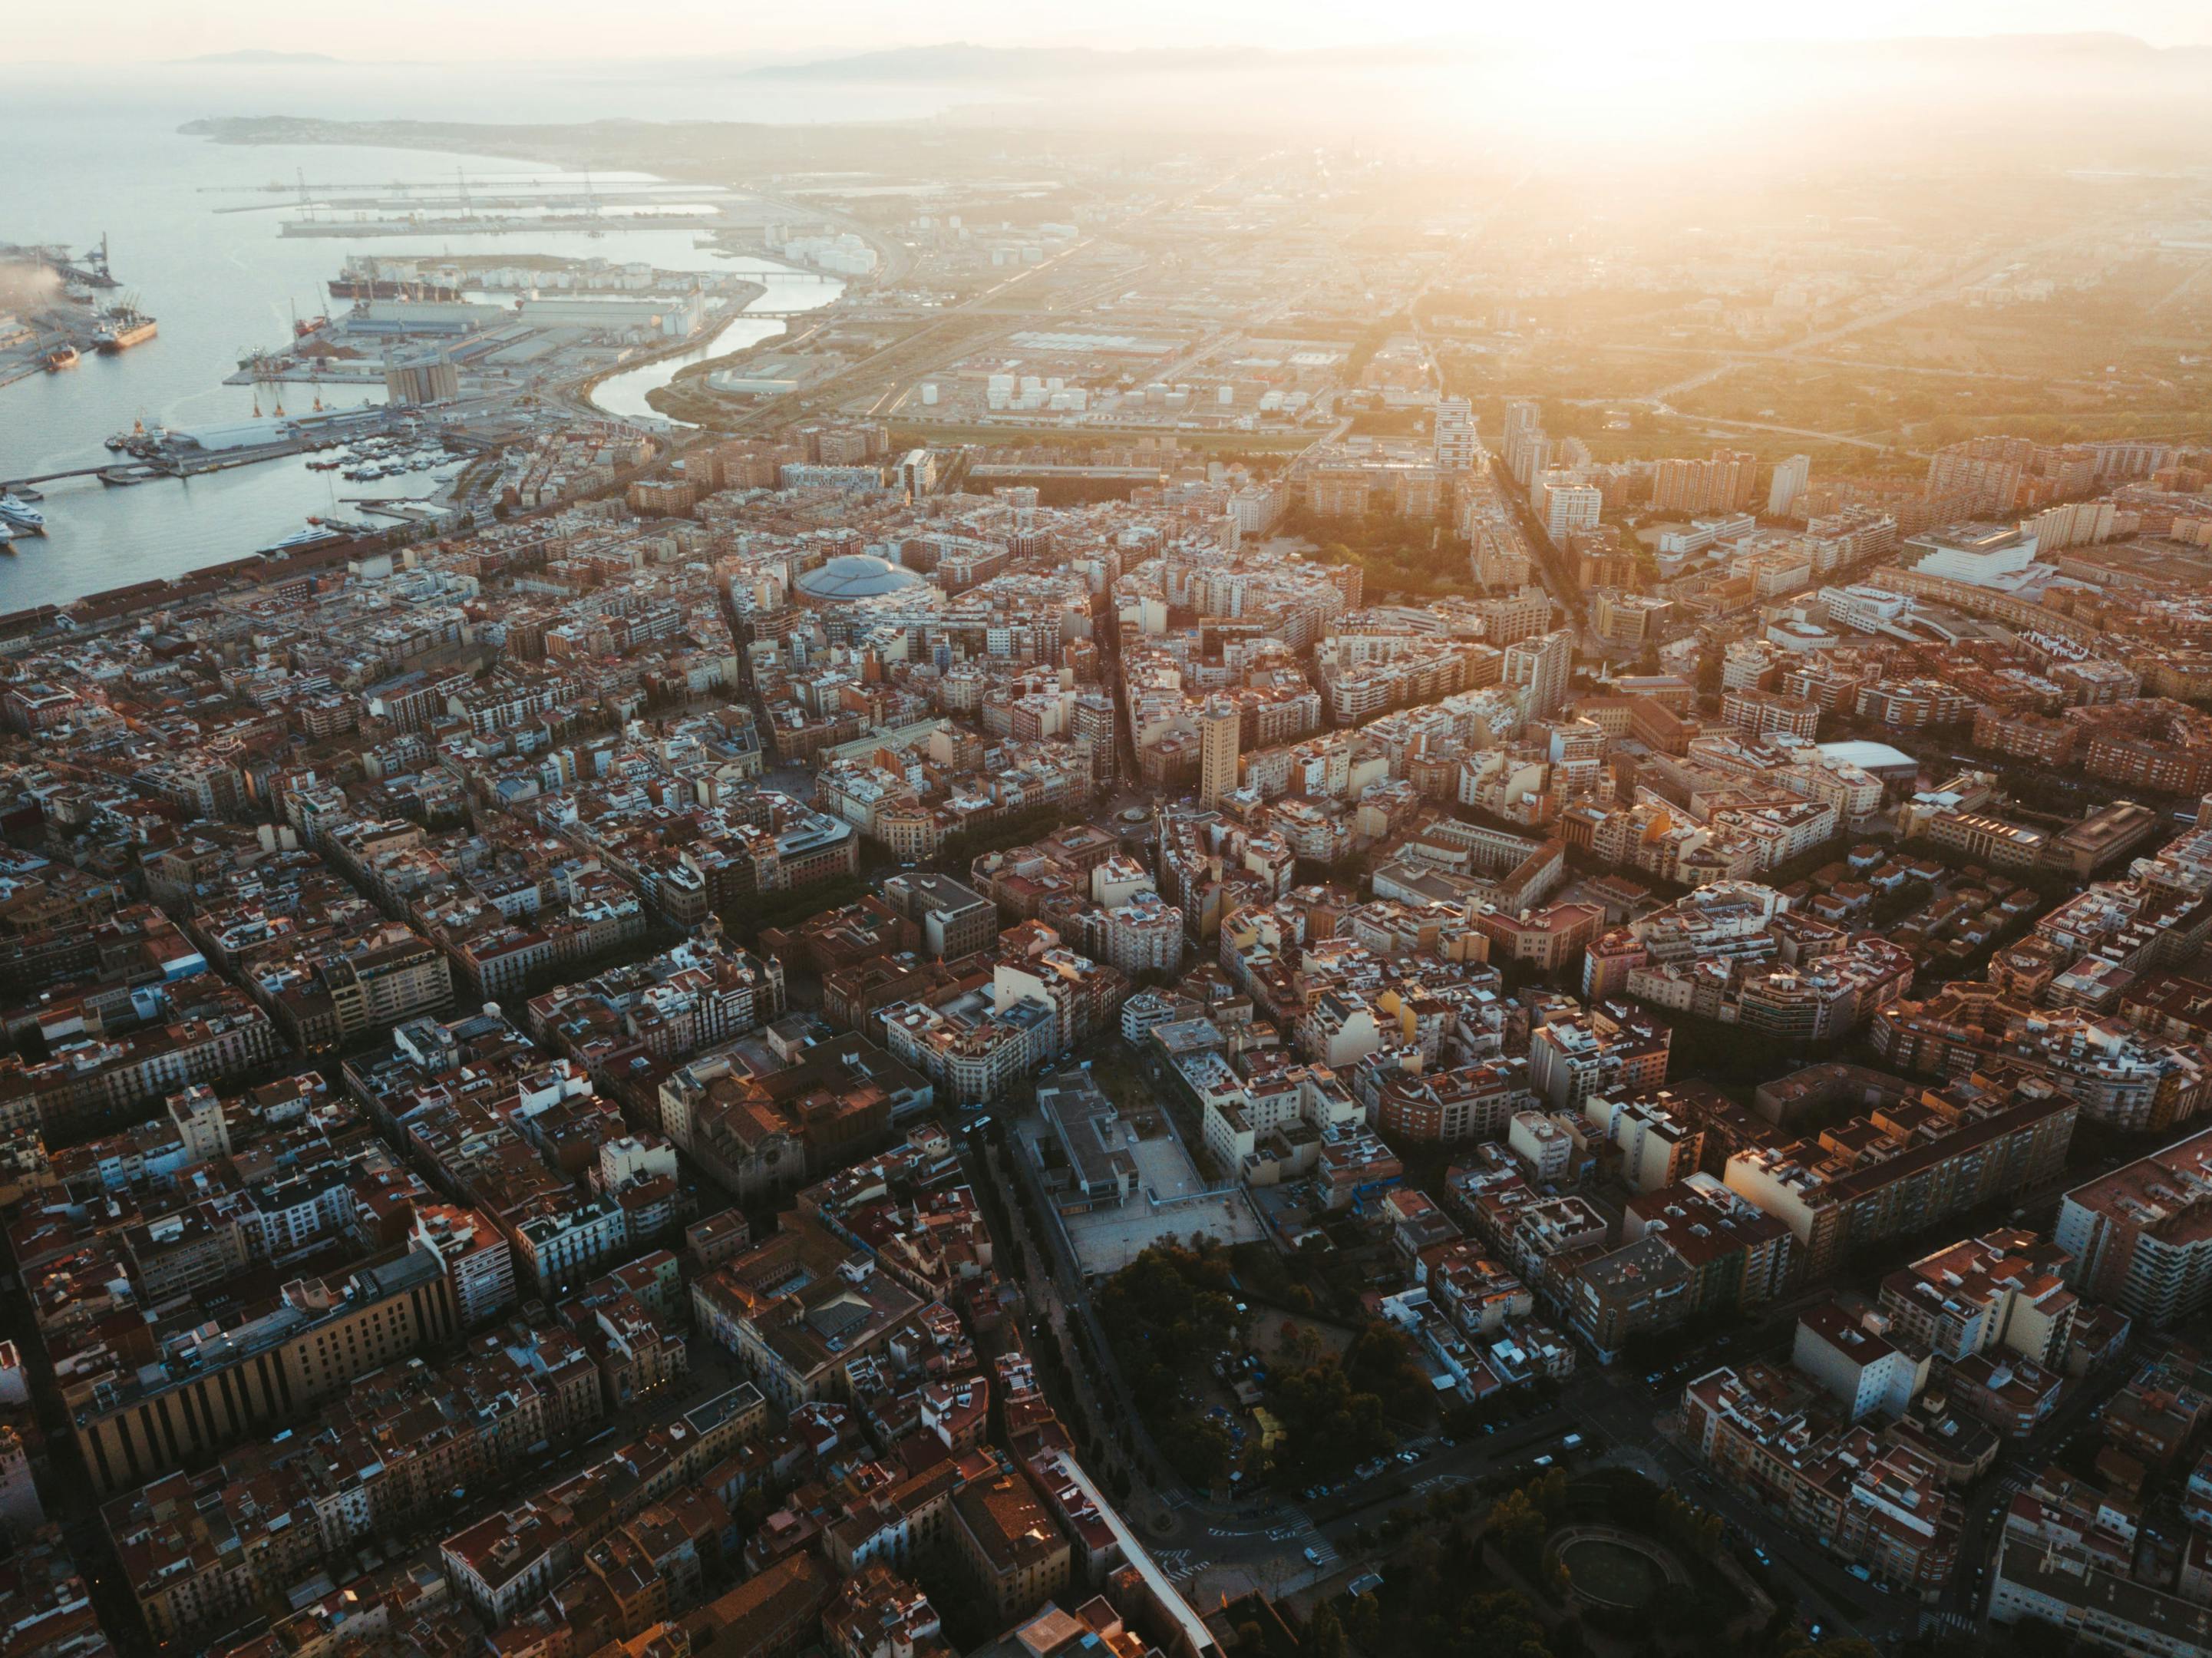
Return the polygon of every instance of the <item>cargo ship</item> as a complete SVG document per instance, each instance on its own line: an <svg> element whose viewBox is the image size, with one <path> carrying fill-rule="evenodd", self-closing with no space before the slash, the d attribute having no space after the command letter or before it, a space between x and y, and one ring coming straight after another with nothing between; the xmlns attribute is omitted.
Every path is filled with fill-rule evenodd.
<svg viewBox="0 0 2212 1658"><path fill-rule="evenodd" d="M107 313L105 324L95 337L96 348L102 353L116 353L133 347L155 337L158 331L156 319L130 307L122 307Z"/></svg>

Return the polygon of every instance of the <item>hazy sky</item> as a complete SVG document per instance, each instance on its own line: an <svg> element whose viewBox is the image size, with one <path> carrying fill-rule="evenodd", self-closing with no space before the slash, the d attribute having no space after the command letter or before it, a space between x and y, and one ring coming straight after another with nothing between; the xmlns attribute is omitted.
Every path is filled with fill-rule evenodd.
<svg viewBox="0 0 2212 1658"><path fill-rule="evenodd" d="M603 0L373 0L360 9L301 8L295 0L108 0L93 20L67 7L21 5L8 24L9 56L20 59L164 59L252 47L374 59L667 58L712 53L836 54L960 39L996 45L1194 46L1249 43L1297 47L1450 34L1553 35L1562 15L1571 19L1571 39L1611 47L1668 40L2106 31L2134 34L2155 45L2212 44L2212 6L2204 0L1858 0L1845 8L1788 7L1765 0L1579 0L1565 11L1489 0L1401 0L1367 9L1337 0L1117 0L1109 7L1079 7L1036 0L958 0L929 8L904 0L813 0L780 6L738 5L732 0L652 0L640 8L611 7Z"/></svg>

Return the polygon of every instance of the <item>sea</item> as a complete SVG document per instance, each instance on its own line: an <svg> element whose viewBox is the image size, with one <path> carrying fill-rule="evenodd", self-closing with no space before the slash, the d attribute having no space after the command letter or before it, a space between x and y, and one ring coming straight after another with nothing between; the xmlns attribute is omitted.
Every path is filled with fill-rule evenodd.
<svg viewBox="0 0 2212 1658"><path fill-rule="evenodd" d="M187 428L248 418L258 406L256 388L222 384L250 348L278 348L291 337L292 319L328 311L327 282L349 253L542 253L650 261L660 268L741 273L765 286L757 310L799 310L829 303L840 290L763 261L726 258L696 246L694 231L648 223L592 239L574 232L434 237L283 238L279 226L297 204L296 182L452 187L459 173L489 191L503 178L559 176L544 164L489 155L323 145L236 147L178 131L198 117L268 115L498 122L694 118L789 122L931 115L957 100L943 88L750 82L742 73L434 69L419 66L200 65L124 65L109 73L51 64L15 76L0 111L0 242L91 248L105 235L119 288L160 320L156 339L112 357L88 353L76 368L0 386L0 480L112 461L102 440L139 422ZM0 614L239 557L303 527L312 513L362 519L351 498L421 496L434 487L425 472L351 484L295 459L118 489L89 477L41 484L47 535L20 537L0 559ZM738 349L785 330L784 321L738 316L694 352L614 376L596 388L595 402L613 416L650 416L646 395L692 360ZM288 413L308 410L318 388L281 386ZM594 172L593 180L610 182L642 175ZM348 387L347 400L381 400Z"/></svg>

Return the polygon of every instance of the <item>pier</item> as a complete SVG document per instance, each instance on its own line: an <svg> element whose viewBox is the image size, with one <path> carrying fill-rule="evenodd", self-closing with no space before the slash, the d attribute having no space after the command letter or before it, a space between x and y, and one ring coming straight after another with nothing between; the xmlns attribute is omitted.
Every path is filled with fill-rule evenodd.
<svg viewBox="0 0 2212 1658"><path fill-rule="evenodd" d="M395 422L392 412L380 408L286 419L291 429L269 441L210 449L149 434L147 440L111 459L0 482L0 489L19 489L68 479L92 477L108 486L125 487L166 478L186 478L331 448L363 436L381 436Z"/></svg>
<svg viewBox="0 0 2212 1658"><path fill-rule="evenodd" d="M491 215L433 217L420 216L360 219L297 218L283 221L278 233L284 237L362 238L391 236L599 233L665 229L752 229L751 222L690 216L671 222L656 222L648 216L584 213L507 217Z"/></svg>
<svg viewBox="0 0 2212 1658"><path fill-rule="evenodd" d="M106 249L106 237L103 232L99 246L81 257L71 254L65 246L52 244L29 246L0 244L0 259L17 259L41 264L69 281L97 289L112 289L121 285L110 271Z"/></svg>
<svg viewBox="0 0 2212 1658"><path fill-rule="evenodd" d="M313 441L295 441L239 450L209 452L204 458L187 458L174 452L138 456L0 482L0 490L15 491L44 483L90 477L111 486L130 486L167 477L183 478L309 452L322 446Z"/></svg>
<svg viewBox="0 0 2212 1658"><path fill-rule="evenodd" d="M80 477L100 477L106 483L106 474L123 472L133 466L143 467L150 476L167 476L153 464L145 462L122 463L106 462L95 465L0 481L0 491L18 492L47 483ZM148 480L134 477L128 481L135 483Z"/></svg>

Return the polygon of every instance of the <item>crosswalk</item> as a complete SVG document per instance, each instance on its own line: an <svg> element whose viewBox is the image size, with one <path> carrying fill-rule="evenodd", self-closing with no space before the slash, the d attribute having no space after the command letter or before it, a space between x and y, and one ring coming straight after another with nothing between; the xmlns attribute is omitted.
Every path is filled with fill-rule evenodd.
<svg viewBox="0 0 2212 1658"><path fill-rule="evenodd" d="M1458 1473L1444 1473L1429 1477L1414 1483L1411 1489L1414 1493L1423 1493L1441 1489L1449 1489L1471 1483L1469 1476Z"/></svg>
<svg viewBox="0 0 2212 1658"><path fill-rule="evenodd" d="M1946 1634L1973 1634L1979 1629L1979 1620L1972 1614L1948 1611L1923 1611L1920 1614L1919 1632L1923 1635Z"/></svg>
<svg viewBox="0 0 2212 1658"><path fill-rule="evenodd" d="M1152 1550L1152 1558L1160 1569L1171 1581L1180 1583L1187 1582L1212 1564L1210 1558L1198 1554L1188 1548Z"/></svg>

